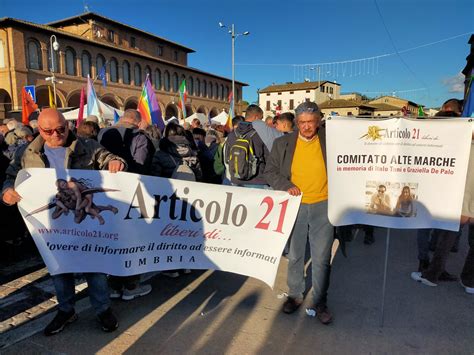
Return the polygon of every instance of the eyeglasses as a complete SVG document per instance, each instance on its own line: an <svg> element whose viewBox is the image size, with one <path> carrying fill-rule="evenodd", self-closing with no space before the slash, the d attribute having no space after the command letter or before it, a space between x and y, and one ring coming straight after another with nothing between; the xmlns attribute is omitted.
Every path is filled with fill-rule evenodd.
<svg viewBox="0 0 474 355"><path fill-rule="evenodd" d="M39 126L38 126L42 132L49 136L53 135L53 134L55 131L57 135L61 135L65 133L66 131L66 126L60 126L54 129L45 129Z"/></svg>

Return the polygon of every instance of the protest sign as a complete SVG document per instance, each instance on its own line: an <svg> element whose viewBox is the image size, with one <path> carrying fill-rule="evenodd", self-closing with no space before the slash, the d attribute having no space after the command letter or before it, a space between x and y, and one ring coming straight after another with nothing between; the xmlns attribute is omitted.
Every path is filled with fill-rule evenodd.
<svg viewBox="0 0 474 355"><path fill-rule="evenodd" d="M458 230L471 142L471 122L455 119L415 120L396 118L383 120L344 118L333 118L327 121L327 165L329 185L329 201L328 212L331 223L335 225L364 224L393 228L435 228L451 230Z"/></svg>
<svg viewBox="0 0 474 355"><path fill-rule="evenodd" d="M16 189L23 197L19 205L22 215L51 274L71 272L100 272L121 276L137 274L158 270L187 268L194 269L213 269L233 272L258 278L272 287L274 282L282 252L292 229L300 203L300 197L293 197L285 192L207 184L146 176L122 172L115 174L103 171L69 170L59 172L53 169L27 169L20 172L16 181Z"/></svg>

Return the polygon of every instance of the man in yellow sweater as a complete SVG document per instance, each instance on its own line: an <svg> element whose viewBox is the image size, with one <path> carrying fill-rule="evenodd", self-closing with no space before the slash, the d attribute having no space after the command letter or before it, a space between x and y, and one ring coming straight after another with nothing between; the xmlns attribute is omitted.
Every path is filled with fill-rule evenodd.
<svg viewBox="0 0 474 355"><path fill-rule="evenodd" d="M317 105L311 102L304 102L295 109L297 131L279 138L274 143L265 171L265 178L267 182L273 189L286 191L290 194L295 196L303 194L302 200L292 234L289 254L288 275L287 283L289 288L288 297L283 307L283 313L293 313L302 303L305 289L304 270L305 252L307 240L309 240L312 263L312 280L314 305L318 319L324 324L329 324L332 320L332 316L327 307L327 291L329 286L331 249L333 241L333 227L328 220L327 211L328 188L327 184L325 138L325 130L321 122L321 113Z"/></svg>

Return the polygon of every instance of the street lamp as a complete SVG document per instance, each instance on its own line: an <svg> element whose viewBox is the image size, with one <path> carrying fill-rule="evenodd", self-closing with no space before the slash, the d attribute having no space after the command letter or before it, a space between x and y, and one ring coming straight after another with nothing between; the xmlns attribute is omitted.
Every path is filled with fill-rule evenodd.
<svg viewBox="0 0 474 355"><path fill-rule="evenodd" d="M250 32L246 31L242 33L236 33L234 24L232 24L230 30L229 28L228 32L231 36L232 40L232 94L234 98L234 103L235 101L235 96L236 98L235 89L235 41L237 37L242 36L246 36L250 34ZM219 22L220 29L221 28L228 28L226 25L221 22Z"/></svg>
<svg viewBox="0 0 474 355"><path fill-rule="evenodd" d="M56 84L56 80L54 70L55 72L55 68L54 57L55 57L54 52L57 52L59 49L59 44L55 35L50 36L50 47L51 63L51 67L50 71L52 75L51 77L46 79L51 80L53 85L54 99L54 103L56 107L57 105Z"/></svg>

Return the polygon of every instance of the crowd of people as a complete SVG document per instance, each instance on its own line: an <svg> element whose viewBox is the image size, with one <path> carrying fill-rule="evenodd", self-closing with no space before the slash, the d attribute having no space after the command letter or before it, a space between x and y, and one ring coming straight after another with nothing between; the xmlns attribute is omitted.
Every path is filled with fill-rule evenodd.
<svg viewBox="0 0 474 355"><path fill-rule="evenodd" d="M111 127L101 127L97 117L89 116L75 128L58 110L50 108L42 110L37 121L31 121L28 126L13 120L4 120L0 127L0 180L5 213L15 217L4 222L13 223L20 218L16 206L22 197L14 190L14 180L20 169L30 167L107 170L113 173L125 170L133 173L214 184L224 184L252 188L281 190L295 196L303 194L291 238L285 250L288 258L288 296L283 305L282 312L293 313L302 305L306 287L304 270L307 241L312 259L312 299L318 320L325 325L334 320L327 301L331 267L331 250L336 232L345 241L351 240L354 226L335 228L328 221L328 182L326 170L326 137L325 122L318 106L312 102L303 102L294 111L263 119L263 110L257 105L249 105L244 116L234 116L231 129L195 119L190 123L181 123L176 119L169 120L163 132L144 121L137 110L127 109L118 122ZM86 273L90 300L104 331L112 331L118 328L118 322L110 307L110 297L129 301L152 292L151 285L140 283L140 275L123 277L109 276L98 273ZM439 281L456 278L445 271L446 260L459 234L438 230L420 230L418 236L420 268L410 276L428 286L436 286ZM58 301L58 313L44 331L47 336L58 333L77 318L74 308L74 274L52 275ZM80 189L74 181L63 181L58 182L58 193L64 190L72 191L68 196L70 204L57 207L59 214L71 210L77 218L82 218L82 200L78 201L74 191ZM469 218L474 218L473 203L474 154L472 148L463 209L462 225L469 224ZM470 249L460 278L467 293L474 293L474 236L471 228L469 239ZM403 186L394 210L389 213L408 218L413 214L412 196L409 186ZM371 208L380 213L388 213L390 202L385 194L386 186L380 185L371 200ZM366 234L365 244L374 243L373 226L363 226ZM428 258L430 239L438 238L432 259ZM176 277L191 270L167 270L166 275ZM442 109L447 117L451 103L448 101ZM92 214L93 206L90 202L87 206Z"/></svg>

